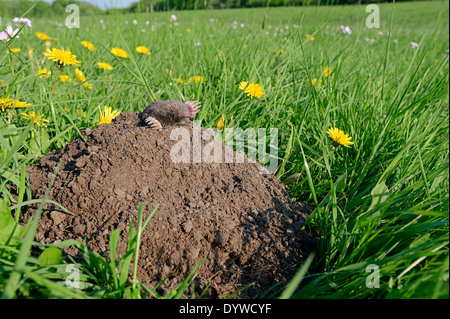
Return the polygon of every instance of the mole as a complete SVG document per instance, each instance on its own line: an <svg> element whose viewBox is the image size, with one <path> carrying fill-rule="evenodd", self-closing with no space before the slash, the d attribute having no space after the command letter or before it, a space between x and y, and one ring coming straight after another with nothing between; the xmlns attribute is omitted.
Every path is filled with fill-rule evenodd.
<svg viewBox="0 0 450 319"><path fill-rule="evenodd" d="M201 103L197 101L193 101L181 102L177 100L170 100L166 101L157 101L150 104L140 115L140 119L153 129L161 130L163 126L172 125L185 125L189 123L189 118L193 118L199 111L200 105Z"/></svg>

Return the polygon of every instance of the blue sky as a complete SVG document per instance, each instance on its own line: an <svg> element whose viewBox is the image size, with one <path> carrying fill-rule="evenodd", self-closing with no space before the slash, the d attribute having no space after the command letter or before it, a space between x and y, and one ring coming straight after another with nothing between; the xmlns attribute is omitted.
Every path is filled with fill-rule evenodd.
<svg viewBox="0 0 450 319"><path fill-rule="evenodd" d="M138 2L138 0L79 0L77 1L84 2L88 2L93 4L102 9L115 7L117 8L121 8L128 7L131 3L136 2ZM52 0L44 0L47 2L51 3L54 1Z"/></svg>

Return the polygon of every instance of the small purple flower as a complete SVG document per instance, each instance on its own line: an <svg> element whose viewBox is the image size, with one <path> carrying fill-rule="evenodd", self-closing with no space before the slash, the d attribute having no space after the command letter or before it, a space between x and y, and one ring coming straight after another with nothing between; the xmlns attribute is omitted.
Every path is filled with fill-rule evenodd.
<svg viewBox="0 0 450 319"><path fill-rule="evenodd" d="M8 25L5 31L5 32L1 32L3 33L2 38L4 38L5 36L4 34L6 33L6 39L8 41L12 38L19 38L18 34L17 36L16 34L20 31L17 28L13 30L14 29L10 26L12 25Z"/></svg>
<svg viewBox="0 0 450 319"><path fill-rule="evenodd" d="M137 25L137 20L135 19L132 21L134 25Z"/></svg>
<svg viewBox="0 0 450 319"><path fill-rule="evenodd" d="M352 32L349 26L345 26L341 25L341 33L346 34L347 34L351 35L352 33Z"/></svg>
<svg viewBox="0 0 450 319"><path fill-rule="evenodd" d="M0 33L0 41L2 41L9 40L9 36L6 32L2 31Z"/></svg>
<svg viewBox="0 0 450 319"><path fill-rule="evenodd" d="M32 21L27 18L22 18L16 17L11 21L14 23L19 24L17 23L21 23L25 24L25 27L30 27L32 26L31 22Z"/></svg>

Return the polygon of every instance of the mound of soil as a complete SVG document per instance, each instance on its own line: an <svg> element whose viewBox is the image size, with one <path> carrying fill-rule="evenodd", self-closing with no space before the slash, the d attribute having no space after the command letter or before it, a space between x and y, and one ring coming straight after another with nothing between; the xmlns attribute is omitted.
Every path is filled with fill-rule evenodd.
<svg viewBox="0 0 450 319"><path fill-rule="evenodd" d="M241 298L255 298L277 283L283 283L290 280L314 246L313 237L302 229L308 210L306 204L291 202L283 185L270 174L261 174L259 163L229 163L176 163L171 159L171 149L179 140L171 140L171 127L157 131L141 125L137 113L123 113L110 124L103 124L92 130L88 129L82 132L86 139L86 144L80 137L69 143L61 150L52 152L27 169L30 188L35 199L43 197L58 164L62 163L55 179L49 198L61 204L76 216L68 215L55 205L46 204L35 239L43 243L56 242L71 238L86 242L91 250L98 252L108 252L110 232L119 227L123 230L118 250L124 255L129 222L136 226L139 203L144 202L144 220L158 204L158 209L142 235L138 276L142 282L154 288L165 277L162 293L171 289L189 275L195 265L204 257L194 283L197 294L210 284L205 297L222 298L252 283L254 285L235 296ZM191 124L185 127L190 133L191 146L196 133L206 131ZM216 141L223 152L227 147L222 142ZM201 141L203 147L215 139ZM74 248L68 248L65 253L74 254ZM34 212L30 208L29 216Z"/></svg>

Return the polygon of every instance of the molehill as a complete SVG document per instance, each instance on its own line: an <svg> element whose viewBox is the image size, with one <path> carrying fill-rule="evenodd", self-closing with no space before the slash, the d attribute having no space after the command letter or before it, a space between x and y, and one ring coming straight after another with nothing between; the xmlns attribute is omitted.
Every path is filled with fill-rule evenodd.
<svg viewBox="0 0 450 319"><path fill-rule="evenodd" d="M253 285L234 296L238 298L256 298L278 283L282 285L290 280L314 247L314 238L302 229L309 210L305 204L291 201L283 185L270 174L261 174L259 163L192 163L175 163L171 157L171 148L180 141L170 139L171 127L158 131L142 125L137 113L121 113L111 124L102 124L93 130L89 129L82 132L87 142L78 137L60 150L49 153L37 163L27 168L30 188L34 198L42 198L52 178L57 164L61 165L48 197L66 207L74 216L62 212L60 208L51 204L45 205L35 239L42 243L56 242L71 238L86 242L90 249L97 252L108 252L110 232L118 228L122 229L118 250L122 255L125 251L129 221L136 226L139 204L144 202L144 219L158 206L157 210L143 233L140 252L138 277L144 283L153 287L166 277L161 293L167 292L189 275L195 265L204 258L194 281L195 293L199 294L210 284L204 297L223 298L250 284ZM205 132L191 122L185 128L191 133L190 144L196 132ZM77 254L73 246L65 249L65 254ZM25 220L35 212L31 207L25 215ZM227 147L221 142L216 140L222 151ZM203 147L212 140L201 140Z"/></svg>

